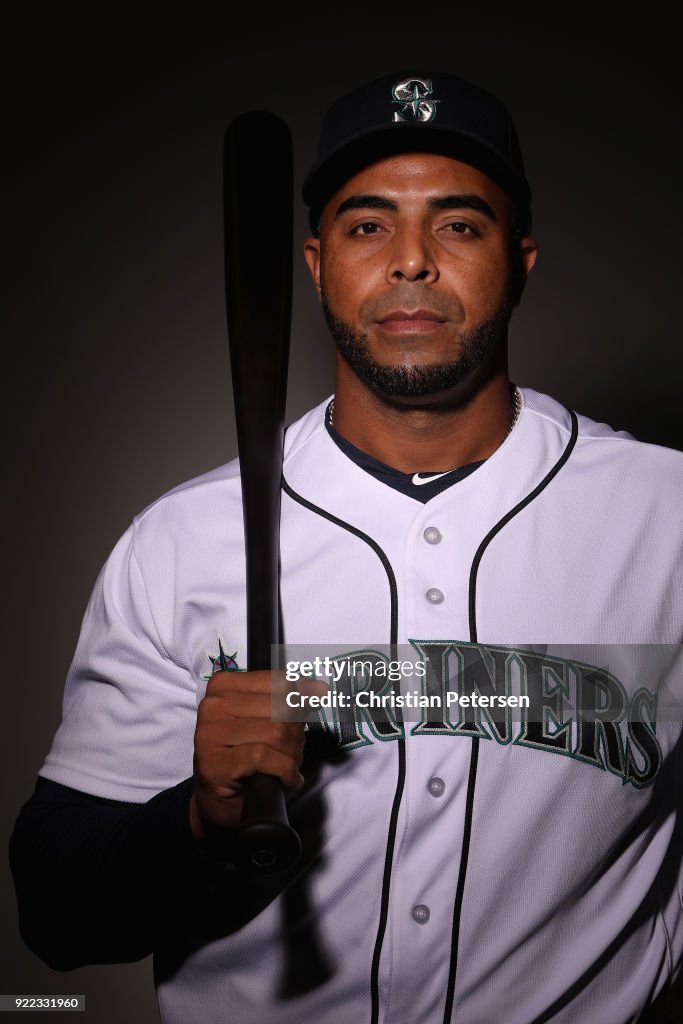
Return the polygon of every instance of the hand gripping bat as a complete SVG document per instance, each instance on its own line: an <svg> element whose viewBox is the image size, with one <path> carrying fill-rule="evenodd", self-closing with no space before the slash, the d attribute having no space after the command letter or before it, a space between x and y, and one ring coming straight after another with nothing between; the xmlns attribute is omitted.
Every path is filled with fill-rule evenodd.
<svg viewBox="0 0 683 1024"><path fill-rule="evenodd" d="M271 669L271 645L280 643L279 612L279 527L284 425L292 296L293 161L290 131L284 121L270 112L250 111L235 118L226 129L224 152L224 204L226 307L242 492L246 558L247 626L247 665L249 670ZM289 824L280 779L258 773L245 780L243 813L236 837L240 861L256 873L275 874L287 870L300 858L301 841Z"/></svg>

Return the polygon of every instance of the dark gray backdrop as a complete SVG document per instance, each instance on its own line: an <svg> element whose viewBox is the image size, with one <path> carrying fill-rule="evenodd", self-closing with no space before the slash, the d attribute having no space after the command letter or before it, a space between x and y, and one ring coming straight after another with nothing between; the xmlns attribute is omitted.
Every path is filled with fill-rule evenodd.
<svg viewBox="0 0 683 1024"><path fill-rule="evenodd" d="M534 215L541 256L512 329L512 376L517 382L550 392L585 413L653 442L683 448L679 393L683 358L679 337L680 142L673 3L648 4L648 21L586 8L527 4L515 11L407 5L345 6L321 16L303 6L283 9L276 25L261 7L251 16L195 10L184 21L84 6L11 25L6 40L14 56L3 125L10 182L4 282L8 301L5 359L6 448L13 467L4 507L9 519L5 596L8 604L3 732L3 841L35 777L59 720L63 681L92 582L110 549L133 515L166 489L235 455L222 276L221 147L226 123L241 110L262 106L287 118L294 132L297 184L311 159L319 117L335 95L376 74L417 66L451 70L503 95L515 115L535 196ZM4 951L0 992L86 992L91 1022L156 1021L150 965L90 968L62 976L45 967L20 944L9 872L3 868L0 891ZM288 421L325 397L332 389L332 349L301 259L297 259ZM296 245L305 234L305 213L299 208Z"/></svg>

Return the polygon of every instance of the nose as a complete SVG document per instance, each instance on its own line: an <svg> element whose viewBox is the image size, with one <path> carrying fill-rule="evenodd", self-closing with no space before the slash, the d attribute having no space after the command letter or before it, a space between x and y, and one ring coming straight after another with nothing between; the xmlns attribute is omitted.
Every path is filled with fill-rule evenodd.
<svg viewBox="0 0 683 1024"><path fill-rule="evenodd" d="M387 281L392 284L403 281L432 283L438 279L439 274L430 239L421 225L404 226L395 236L387 265Z"/></svg>

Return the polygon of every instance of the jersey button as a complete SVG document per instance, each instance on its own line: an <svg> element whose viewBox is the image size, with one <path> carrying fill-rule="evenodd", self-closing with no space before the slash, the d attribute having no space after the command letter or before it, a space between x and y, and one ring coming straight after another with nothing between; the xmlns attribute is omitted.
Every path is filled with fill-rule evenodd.
<svg viewBox="0 0 683 1024"><path fill-rule="evenodd" d="M432 604L441 604L444 600L444 595L442 591L437 588L430 588L426 593L426 599Z"/></svg>
<svg viewBox="0 0 683 1024"><path fill-rule="evenodd" d="M427 787L428 791L432 796L437 797L442 796L445 790L445 781L439 777L432 777L429 781Z"/></svg>
<svg viewBox="0 0 683 1024"><path fill-rule="evenodd" d="M435 545L440 543L442 539L442 534L436 527L430 526L425 529L423 533L423 537L426 542L431 545Z"/></svg>
<svg viewBox="0 0 683 1024"><path fill-rule="evenodd" d="M430 911L427 905L418 904L412 908L412 916L415 921L420 924L424 924L427 923L430 917Z"/></svg>

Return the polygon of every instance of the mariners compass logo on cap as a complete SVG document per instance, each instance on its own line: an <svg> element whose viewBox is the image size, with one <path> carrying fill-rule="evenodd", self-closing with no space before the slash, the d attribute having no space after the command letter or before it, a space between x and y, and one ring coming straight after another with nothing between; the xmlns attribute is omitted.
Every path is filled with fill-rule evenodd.
<svg viewBox="0 0 683 1024"><path fill-rule="evenodd" d="M335 101L324 116L316 158L303 183L303 200L310 208L309 218L312 234L318 234L322 209L336 191L363 168L390 156L419 151L444 155L468 164L486 175L509 195L518 209L518 219L527 234L530 229L530 189L525 176L521 152L510 112L497 97L476 85L451 74L423 69L402 68L358 87Z"/></svg>
<svg viewBox="0 0 683 1024"><path fill-rule="evenodd" d="M436 106L439 101L433 97L433 89L432 80L412 77L396 82L392 89L393 103L399 105L401 109L393 111L393 122L402 122L409 121L428 122L433 120L436 115Z"/></svg>

